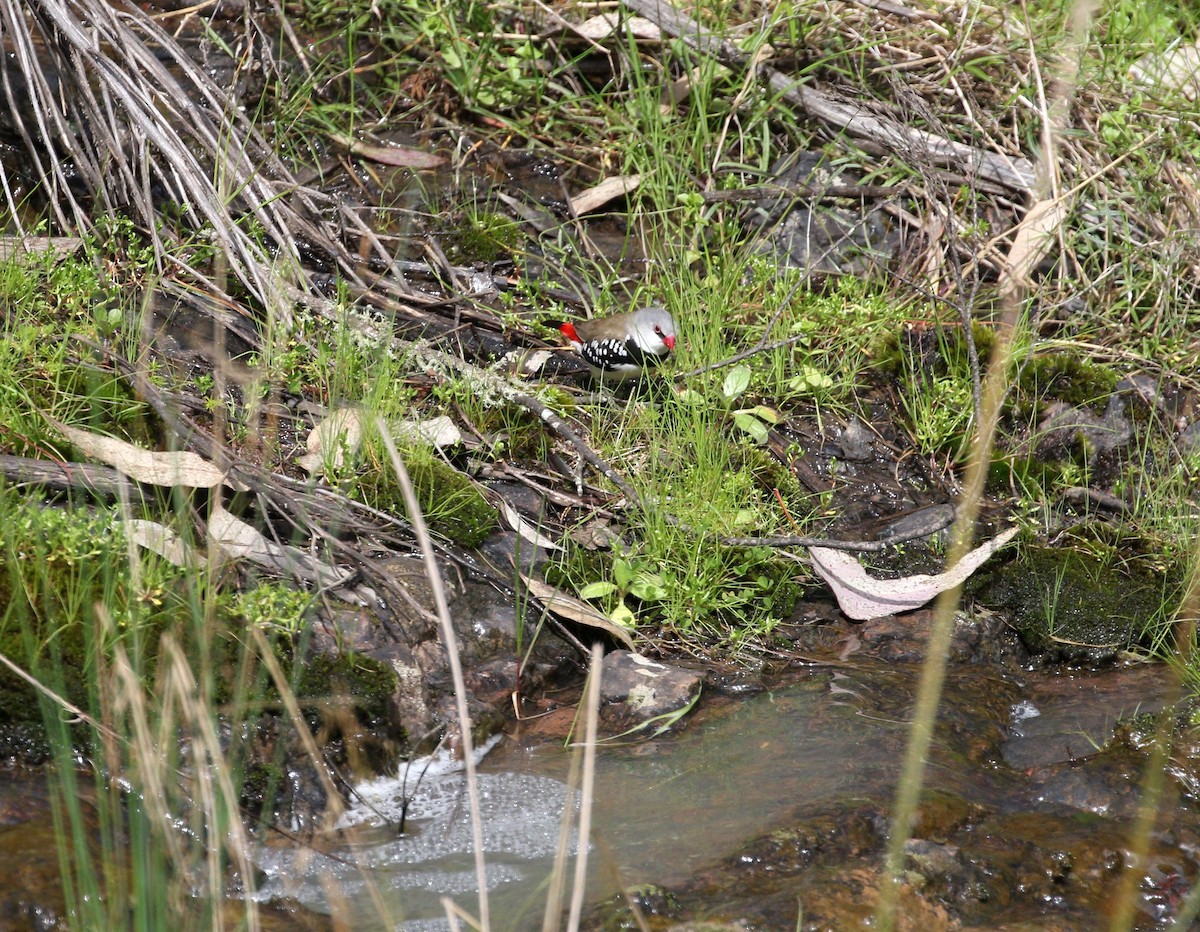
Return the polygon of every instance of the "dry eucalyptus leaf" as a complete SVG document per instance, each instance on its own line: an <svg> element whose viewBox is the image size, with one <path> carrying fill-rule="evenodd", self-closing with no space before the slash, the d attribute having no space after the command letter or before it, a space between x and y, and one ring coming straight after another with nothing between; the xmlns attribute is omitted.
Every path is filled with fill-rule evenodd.
<svg viewBox="0 0 1200 932"><path fill-rule="evenodd" d="M127 531L135 544L159 555L175 566L184 568L197 566L201 562L196 552L171 529L159 523L140 519L131 519L126 524Z"/></svg>
<svg viewBox="0 0 1200 932"><path fill-rule="evenodd" d="M960 585L982 564L1016 535L1017 529L1013 527L965 555L952 570L936 575L919 574L904 578L883 580L870 577L855 557L847 552L830 548L812 547L809 551L814 567L831 588L843 613L853 620L866 620L911 610L926 604L943 591Z"/></svg>
<svg viewBox="0 0 1200 932"><path fill-rule="evenodd" d="M618 640L631 650L635 649L633 640L628 630L614 622L605 615L562 591L536 579L522 575L521 579L531 595L540 601L546 609L575 622L603 630Z"/></svg>
<svg viewBox="0 0 1200 932"><path fill-rule="evenodd" d="M439 449L456 445L462 442L462 434L449 416L442 415L424 420L407 420L390 426L395 438L421 441Z"/></svg>
<svg viewBox="0 0 1200 932"><path fill-rule="evenodd" d="M1167 87L1179 90L1190 100L1196 100L1200 95L1200 42L1175 47L1166 53L1152 53L1139 58L1129 69L1130 77L1152 87Z"/></svg>
<svg viewBox="0 0 1200 932"><path fill-rule="evenodd" d="M361 413L358 409L348 408L335 411L327 416L310 431L306 443L308 452L300 456L297 461L310 475L321 474L330 454L334 467L342 467L346 452L352 453L357 451L361 443L363 430Z"/></svg>
<svg viewBox="0 0 1200 932"><path fill-rule="evenodd" d="M218 505L211 512L208 523L208 533L211 544L217 546L231 558L243 559L277 572L293 574L327 587L336 587L351 574L334 570L319 563L297 548L278 544L270 540L250 525L240 520Z"/></svg>
<svg viewBox="0 0 1200 932"><path fill-rule="evenodd" d="M212 463L194 453L183 451L166 452L145 450L121 440L51 421L55 426L77 449L90 458L101 461L138 482L167 487L211 488L221 484L225 479L225 473Z"/></svg>
<svg viewBox="0 0 1200 932"><path fill-rule="evenodd" d="M598 184L582 192L571 199L571 206L576 215L582 215L597 209L616 198L632 192L640 185L640 175L627 175L606 178Z"/></svg>
<svg viewBox="0 0 1200 932"><path fill-rule="evenodd" d="M1032 206L1017 227L1015 239L1006 259L1002 274L1004 280L1002 290L1009 291L1029 283L1029 276L1054 245L1056 235L1068 212L1067 201L1061 197L1040 200Z"/></svg>
<svg viewBox="0 0 1200 932"><path fill-rule="evenodd" d="M381 164L418 170L436 168L445 163L445 158L423 150L401 146L372 144L339 134L330 134L331 139L355 155Z"/></svg>
<svg viewBox="0 0 1200 932"><path fill-rule="evenodd" d="M501 501L502 510L511 528L524 540L538 547L548 550L558 550L562 549L559 545L542 534L522 517L517 510L506 501Z"/></svg>
<svg viewBox="0 0 1200 932"><path fill-rule="evenodd" d="M608 519L598 518L570 531L569 536L572 540L589 550L599 550L610 549L620 538L619 534L613 530Z"/></svg>

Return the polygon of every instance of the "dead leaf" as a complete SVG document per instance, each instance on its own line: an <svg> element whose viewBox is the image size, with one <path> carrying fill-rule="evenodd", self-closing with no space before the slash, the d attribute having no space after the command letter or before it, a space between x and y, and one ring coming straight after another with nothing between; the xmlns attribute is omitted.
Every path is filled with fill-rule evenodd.
<svg viewBox="0 0 1200 932"><path fill-rule="evenodd" d="M381 164L418 170L437 168L446 162L444 158L423 150L401 146L372 144L334 133L329 135L332 140L356 155Z"/></svg>
<svg viewBox="0 0 1200 932"><path fill-rule="evenodd" d="M582 215L590 212L606 204L617 197L630 193L637 188L641 180L640 175L611 176L593 187L582 192L571 199L571 207L576 215Z"/></svg>
<svg viewBox="0 0 1200 932"><path fill-rule="evenodd" d="M348 408L335 411L327 416L309 432L306 443L307 453L300 456L297 461L310 475L317 475L322 473L331 455L333 467L339 468L343 465L346 454L357 452L361 443L363 430L361 414L357 409Z"/></svg>
<svg viewBox="0 0 1200 932"><path fill-rule="evenodd" d="M1029 283L1031 274L1038 264L1043 260L1054 244L1056 234L1067 214L1068 206L1065 198L1043 199L1032 206L1017 227L1015 239L1002 269L1002 291L1010 292Z"/></svg>
<svg viewBox="0 0 1200 932"><path fill-rule="evenodd" d="M870 577L852 554L831 548L811 547L809 553L815 569L831 588L843 613L853 620L863 620L895 614L917 608L929 602L941 592L961 584L981 565L1015 536L1018 529L1012 528L965 555L952 570L936 575L919 574L899 579L883 580Z"/></svg>
<svg viewBox="0 0 1200 932"><path fill-rule="evenodd" d="M1190 100L1196 100L1200 93L1200 41L1176 47L1165 53L1150 53L1138 59L1129 69L1130 78L1153 87L1166 87L1179 90Z"/></svg>
<svg viewBox="0 0 1200 932"><path fill-rule="evenodd" d="M530 543L547 550L562 550L559 545L542 534L525 520L515 508L506 501L502 500L501 505L503 513L510 526L523 539Z"/></svg>
<svg viewBox="0 0 1200 932"><path fill-rule="evenodd" d="M456 445L462 442L462 434L449 416L443 415L423 420L407 420L391 426L394 438L420 441L439 449Z"/></svg>
<svg viewBox="0 0 1200 932"><path fill-rule="evenodd" d="M589 550L609 549L620 539L620 535L611 527L608 518L598 518L582 526L572 529L568 536L574 541Z"/></svg>
<svg viewBox="0 0 1200 932"><path fill-rule="evenodd" d="M193 453L185 451L149 451L120 440L52 421L54 425L77 449L90 458L107 464L135 481L166 487L213 488L225 481L225 473L214 464Z"/></svg>
<svg viewBox="0 0 1200 932"><path fill-rule="evenodd" d="M218 504L213 508L208 520L208 533L211 544L217 546L231 558L243 559L277 572L296 575L325 587L335 587L349 577L350 573L336 570L319 563L297 548L278 544L270 540L253 527L237 518Z"/></svg>
<svg viewBox="0 0 1200 932"><path fill-rule="evenodd" d="M578 623L601 629L614 637L631 650L635 650L633 640L628 630L612 621L608 617L568 594L534 578L522 575L522 581L531 595L543 604L546 609Z"/></svg>
<svg viewBox="0 0 1200 932"><path fill-rule="evenodd" d="M328 456L332 454L334 467L342 467L345 455L356 453L362 443L363 425L361 410L348 408L335 411L314 427L307 437L307 453L299 457L297 462L312 475L322 474ZM461 443L463 438L461 432L449 417L444 415L422 420L409 420L388 425L394 438L426 444L441 449Z"/></svg>
<svg viewBox="0 0 1200 932"><path fill-rule="evenodd" d="M171 529L159 523L140 519L132 519L125 523L127 531L134 543L159 555L175 566L185 568L197 566L201 562L195 551Z"/></svg>

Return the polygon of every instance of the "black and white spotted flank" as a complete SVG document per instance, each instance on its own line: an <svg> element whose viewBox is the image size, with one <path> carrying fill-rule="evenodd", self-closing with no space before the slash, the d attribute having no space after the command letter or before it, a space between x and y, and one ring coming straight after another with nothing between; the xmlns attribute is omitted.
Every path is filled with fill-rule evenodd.
<svg viewBox="0 0 1200 932"><path fill-rule="evenodd" d="M597 377L618 380L637 377L649 366L656 365L673 350L676 340L675 321L665 309L655 306L598 319L562 324L560 329Z"/></svg>

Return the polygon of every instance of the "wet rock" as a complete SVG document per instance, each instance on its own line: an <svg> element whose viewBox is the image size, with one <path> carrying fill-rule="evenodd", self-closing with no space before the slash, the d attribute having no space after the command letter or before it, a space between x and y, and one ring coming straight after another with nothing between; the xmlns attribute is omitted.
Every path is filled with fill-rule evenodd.
<svg viewBox="0 0 1200 932"><path fill-rule="evenodd" d="M1144 627L1158 614L1167 598L1162 578L1074 549L1029 546L1022 548L1016 561L980 580L974 597L980 602L996 610L1010 614L1013 626L1030 652L1042 663L1058 661L1094 664L1112 660L1123 650L1137 643Z"/></svg>
<svg viewBox="0 0 1200 932"><path fill-rule="evenodd" d="M854 462L864 462L869 460L874 456L873 449L874 436L866 425L857 418L852 418L847 424L840 437L841 451L842 458Z"/></svg>
<svg viewBox="0 0 1200 932"><path fill-rule="evenodd" d="M749 222L762 228L759 251L774 255L780 262L809 272L852 273L865 274L890 259L900 243L898 227L882 206L876 205L863 209L831 205L827 202L786 196L762 199L750 214ZM771 167L775 184L826 191L833 187L856 184L855 177L829 168L822 152L799 152L786 157Z"/></svg>
<svg viewBox="0 0 1200 932"><path fill-rule="evenodd" d="M1200 453L1200 421L1197 421L1184 428L1178 435L1176 442L1180 453L1185 456Z"/></svg>
<svg viewBox="0 0 1200 932"><path fill-rule="evenodd" d="M549 552L512 531L503 531L491 535L479 548L480 555L501 573L511 575L518 571L526 575L537 575L548 561L550 556Z"/></svg>
<svg viewBox="0 0 1200 932"><path fill-rule="evenodd" d="M1125 413L1125 403L1119 395L1113 394L1110 398L1103 416L1096 416L1085 408L1068 405L1062 402L1052 402L1048 407L1038 429L1039 441L1036 454L1044 458L1059 457L1075 448L1077 444L1084 444L1084 449L1100 454L1109 452L1122 446L1130 440L1133 434L1133 428Z"/></svg>
<svg viewBox="0 0 1200 932"><path fill-rule="evenodd" d="M601 719L608 728L623 730L642 724L652 719L681 712L694 703L703 680L702 674L653 661L636 653L621 650L608 653L602 661L601 700Z"/></svg>
<svg viewBox="0 0 1200 932"><path fill-rule="evenodd" d="M834 863L882 850L887 825L881 810L854 801L840 806L831 807L822 813L801 818L796 823L747 842L728 863L734 875L723 882L734 882L742 886L754 886L757 878L779 878L798 874L819 863Z"/></svg>
<svg viewBox="0 0 1200 932"><path fill-rule="evenodd" d="M628 888L610 902L598 905L592 911L595 920L587 927L598 927L607 930L636 929L640 926L635 917L634 908L643 918L652 917L672 918L680 915L680 905L675 895L668 889L656 884L640 884ZM672 930L679 930L685 926L672 926Z"/></svg>
<svg viewBox="0 0 1200 932"><path fill-rule="evenodd" d="M1156 665L1141 665L1130 668L1099 672L1078 672L1030 675L1026 678L1021 702L1014 709L1010 733L1002 748L1003 761L1009 766L1020 770L1082 759L1096 754L1109 743L1125 719L1162 709L1171 691L1170 683Z"/></svg>
<svg viewBox="0 0 1200 932"><path fill-rule="evenodd" d="M936 843L914 837L905 843L904 850L913 867L924 875L956 873L961 873L964 865L960 849L952 845Z"/></svg>
<svg viewBox="0 0 1200 932"><path fill-rule="evenodd" d="M913 837L939 843L944 842L955 834L982 820L989 812L984 806L969 801L957 794L939 790L927 790L922 793L913 827Z"/></svg>
<svg viewBox="0 0 1200 932"><path fill-rule="evenodd" d="M925 657L926 643L935 618L935 608L925 608L903 614L868 620L859 625L858 637L864 647L873 655L891 662L921 662ZM1018 659L1020 651L1007 631L1002 618L997 614L984 611L960 611L956 613L950 648L950 660L955 663L1002 662Z"/></svg>

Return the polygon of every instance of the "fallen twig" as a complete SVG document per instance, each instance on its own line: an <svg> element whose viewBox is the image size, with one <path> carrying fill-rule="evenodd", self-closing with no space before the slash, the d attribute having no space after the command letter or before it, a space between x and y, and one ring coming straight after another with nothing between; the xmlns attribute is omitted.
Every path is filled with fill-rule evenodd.
<svg viewBox="0 0 1200 932"><path fill-rule="evenodd" d="M842 102L816 89L804 86L794 77L758 64L761 75L772 91L809 114L852 136L877 144L905 158L915 152L926 156L936 165L962 170L1021 193L1031 190L1035 181L1033 166L1029 160L985 151L924 131L903 125L885 117L870 115L860 103ZM624 5L656 23L668 35L679 38L699 52L712 56L724 66L743 72L753 64L749 55L731 42L703 30L698 22L663 0L624 0Z"/></svg>

